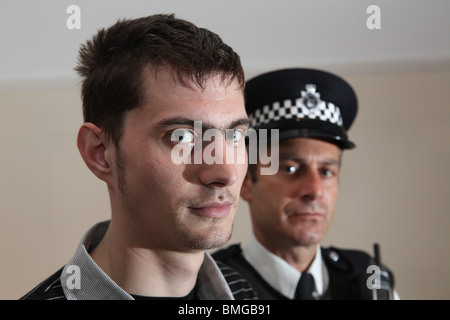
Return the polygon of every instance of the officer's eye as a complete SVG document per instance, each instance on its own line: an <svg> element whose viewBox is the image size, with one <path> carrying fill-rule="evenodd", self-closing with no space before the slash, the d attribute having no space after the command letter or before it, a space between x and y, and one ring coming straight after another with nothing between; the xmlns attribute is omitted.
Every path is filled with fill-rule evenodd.
<svg viewBox="0 0 450 320"><path fill-rule="evenodd" d="M226 132L226 137L227 141L233 142L234 144L238 144L244 139L245 135L244 131L240 129L227 129Z"/></svg>
<svg viewBox="0 0 450 320"><path fill-rule="evenodd" d="M177 129L173 131L171 135L171 140L176 143L181 143L194 144L195 135L193 131L189 129Z"/></svg>
<svg viewBox="0 0 450 320"><path fill-rule="evenodd" d="M324 169L323 171L322 169L322 174L327 177L331 177L335 174L334 173L332 170L328 169Z"/></svg>
<svg viewBox="0 0 450 320"><path fill-rule="evenodd" d="M296 173L298 168L294 166L287 166L283 169L287 172L291 174Z"/></svg>

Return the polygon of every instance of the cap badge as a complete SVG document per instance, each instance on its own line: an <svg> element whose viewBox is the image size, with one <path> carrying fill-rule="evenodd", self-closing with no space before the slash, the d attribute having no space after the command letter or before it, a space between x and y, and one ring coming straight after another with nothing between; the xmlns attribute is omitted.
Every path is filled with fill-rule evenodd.
<svg viewBox="0 0 450 320"><path fill-rule="evenodd" d="M307 107L308 109L312 109L314 108L321 102L320 97L320 93L316 92L316 85L312 84L306 84L305 87L306 91L302 90L301 93L303 105Z"/></svg>

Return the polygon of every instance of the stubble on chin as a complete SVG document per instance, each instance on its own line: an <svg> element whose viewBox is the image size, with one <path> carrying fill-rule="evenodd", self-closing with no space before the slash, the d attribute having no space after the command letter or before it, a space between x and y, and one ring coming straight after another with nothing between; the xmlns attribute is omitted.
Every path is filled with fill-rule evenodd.
<svg viewBox="0 0 450 320"><path fill-rule="evenodd" d="M186 197L178 200L173 215L173 223L172 230L167 230L167 234L180 238L178 240L183 247L192 250L206 250L223 247L231 238L233 227L233 221L230 223L224 220L234 219L237 209L238 197L234 196L232 192L226 189L218 191L215 189L206 189L200 196L192 197ZM211 201L216 201L219 199L225 199L232 203L231 209L228 217L224 219L210 218L195 216L190 216L187 212L189 207L194 207L199 204ZM126 183L124 160L119 151L117 154L118 184L120 194L122 202L130 214L130 218L139 219L141 218L139 207L132 200L128 192L128 187Z"/></svg>
<svg viewBox="0 0 450 320"><path fill-rule="evenodd" d="M181 243L183 243L185 247L194 250L208 250L222 247L230 241L234 225L234 222L229 222L224 219L212 218L208 218L196 216L190 217L192 223L186 223L180 219L176 219L174 228L177 228ZM233 219L234 221L235 209L233 205L229 216L226 219L226 220Z"/></svg>
<svg viewBox="0 0 450 320"><path fill-rule="evenodd" d="M198 236L186 234L183 235L182 240L185 245L190 249L195 250L207 250L212 249L219 248L227 244L231 237L232 231L230 227L230 230L224 230L220 229L220 230L216 229L211 231L207 234Z"/></svg>
<svg viewBox="0 0 450 320"><path fill-rule="evenodd" d="M205 191L201 197L183 199L178 202L178 208L182 211L186 212L189 207L194 207L199 204L211 201L215 201L220 198L224 198L228 201L232 203L229 215L224 219L202 217L195 215L187 215L188 219L187 223L181 218L184 214L178 214L175 223L179 229L180 239L189 249L196 250L208 250L222 247L230 241L233 232L234 220L236 214L238 203L237 197L227 190L222 190L220 193L212 189Z"/></svg>

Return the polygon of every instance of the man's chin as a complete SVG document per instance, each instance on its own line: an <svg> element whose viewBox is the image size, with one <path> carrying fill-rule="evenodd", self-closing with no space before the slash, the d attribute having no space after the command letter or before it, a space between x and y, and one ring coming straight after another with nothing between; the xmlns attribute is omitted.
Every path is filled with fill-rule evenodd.
<svg viewBox="0 0 450 320"><path fill-rule="evenodd" d="M191 237L189 239L185 239L187 244L191 249L196 250L208 250L213 249L220 248L226 245L230 241L232 232L230 231L214 230L205 236Z"/></svg>

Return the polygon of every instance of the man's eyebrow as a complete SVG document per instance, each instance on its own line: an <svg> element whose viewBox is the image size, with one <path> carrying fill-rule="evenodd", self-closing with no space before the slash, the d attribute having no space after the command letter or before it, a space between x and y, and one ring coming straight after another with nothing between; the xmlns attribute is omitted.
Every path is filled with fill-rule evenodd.
<svg viewBox="0 0 450 320"><path fill-rule="evenodd" d="M168 127L180 125L191 126L193 127L194 125L194 120L187 118L176 117L174 118L170 118L160 122L158 125L160 127Z"/></svg>
<svg viewBox="0 0 450 320"><path fill-rule="evenodd" d="M194 127L195 121L201 122L203 132L204 131L210 129L220 129L213 125L199 120L194 120L190 118L178 117L173 117L175 118L170 118L163 121L158 124L162 128L166 127L181 126L185 126ZM228 125L223 126L224 129L231 128L235 128L239 126L249 126L250 122L248 118L247 117L239 119L233 121Z"/></svg>
<svg viewBox="0 0 450 320"><path fill-rule="evenodd" d="M250 120L246 117L247 118L242 118L234 121L228 126L226 127L230 128L234 128L236 127L243 126L248 127L250 124Z"/></svg>

